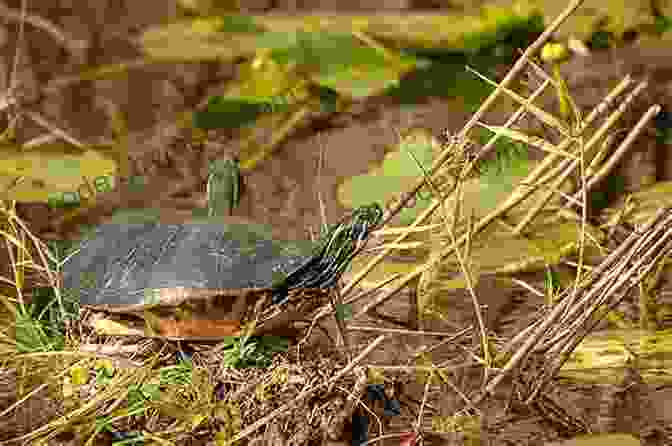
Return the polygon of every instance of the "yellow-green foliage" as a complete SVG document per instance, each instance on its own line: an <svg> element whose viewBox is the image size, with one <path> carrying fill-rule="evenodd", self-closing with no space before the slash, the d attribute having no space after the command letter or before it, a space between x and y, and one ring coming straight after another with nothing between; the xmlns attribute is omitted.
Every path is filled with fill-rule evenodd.
<svg viewBox="0 0 672 446"><path fill-rule="evenodd" d="M78 192L82 195L92 197L96 192L95 178L115 175L117 170L117 162L94 148L90 148L84 151L74 149L66 143L55 143L29 151L23 150L15 145L0 145L0 191L2 198L26 202L40 202L47 203L54 194L73 192Z"/></svg>
<svg viewBox="0 0 672 446"><path fill-rule="evenodd" d="M347 207L355 208L373 202L386 203L396 198L396 194L400 191L408 190L418 179L423 173L416 160L426 169L430 168L435 153L439 150L437 142L427 133L421 130L416 130L401 140L399 144L386 154L382 164L374 167L367 173L347 179L338 189L338 198L340 203ZM414 220L418 213L429 205L431 196L425 192L424 197L416 199L416 205L402 210L398 217L400 224L409 224Z"/></svg>
<svg viewBox="0 0 672 446"><path fill-rule="evenodd" d="M621 383L629 360L637 369L646 383L666 384L672 381L671 367L672 353L672 331L668 330L651 332L634 329L628 330L609 330L588 335L576 349L560 371L559 376L577 381L597 383Z"/></svg>
<svg viewBox="0 0 672 446"><path fill-rule="evenodd" d="M603 30L613 33L619 39L625 31L634 29L644 24L648 24L653 22L652 12L650 8L650 2L646 1L616 0L585 0L581 5L558 29L556 36L561 39L565 39L571 36L583 40L588 40L592 33L598 30L598 25L603 24ZM567 3L553 0L533 0L543 12L547 24L567 7Z"/></svg>

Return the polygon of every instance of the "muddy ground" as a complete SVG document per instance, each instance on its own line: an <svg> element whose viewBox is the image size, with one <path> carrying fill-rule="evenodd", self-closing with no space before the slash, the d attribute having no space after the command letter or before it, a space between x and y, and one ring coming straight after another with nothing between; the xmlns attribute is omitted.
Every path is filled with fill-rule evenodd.
<svg viewBox="0 0 672 446"><path fill-rule="evenodd" d="M81 223L98 223L119 207L164 207L167 218L179 220L189 215L189 208L203 203L207 161L236 151L224 135L214 132L204 145L190 145L169 121L175 114L193 108L235 74L230 66L213 63L163 65L135 69L125 78L79 83L59 88L57 79L77 73L90 64L112 63L140 55L129 38L146 26L176 17L177 9L171 2L96 2L96 7L85 1L66 0L31 4L31 12L49 19L66 29L76 45L65 49L45 33L28 27L18 71L24 101L81 140L90 143L108 142L111 134L105 107L106 101L116 102L129 117L131 166L133 174L146 176L149 182L143 193L130 193L123 188L103 198L99 208ZM318 200L321 193L328 221L335 221L347 212L336 200L336 187L346 178L363 173L382 160L386 150L395 143L400 129L422 126L438 135L445 129L458 130L470 116L457 102L431 98L410 108L383 101L371 101L358 107L356 111L298 133L285 142L273 156L245 175L246 188L235 217L272 225L282 238L311 238L322 222ZM586 109L595 105L622 76L629 74L650 80L648 91L622 124L630 128L649 104L660 103L672 108L672 60L667 46L654 43L635 44L578 58L563 67L575 100ZM570 386L559 384L554 391L560 402L595 431L618 431L647 436L646 444L668 444L672 423L670 389L634 385L608 413L600 412L600 395L605 390L597 386ZM489 445L541 445L571 434L571 427L527 409L510 416L504 412L507 396L503 390L487 410ZM655 145L651 130L642 137L621 169L627 179L627 190L634 190L653 181L672 180L672 154ZM540 304L521 294L505 296L485 283L479 291L482 301L491 306L490 328L502 334L509 332L513 323L527 318ZM381 365L403 364L426 340L400 336L373 355L368 362ZM22 205L21 212L37 232L49 238L72 234L73 227L52 225L58 215L41 205ZM403 386L403 417L389 420L391 430L412 418L423 388L410 375L398 374ZM2 68L8 72L17 43L14 23L1 28ZM430 413L450 414L459 403L458 398L438 389L431 396ZM398 297L380 310L401 319L413 313L407 298ZM355 333L350 340L353 351L368 343L375 335ZM459 322L470 322L469 306L456 310ZM386 321L367 319L356 322L360 325L395 326ZM452 444L460 438L436 437L430 444ZM29 423L16 429L36 428L39 420L16 416ZM37 129L25 128L20 138L36 137ZM455 373L455 380L465 382L476 377ZM490 115L489 122L500 123L505 116ZM325 150L322 170L318 170L321 148ZM15 9L19 2L6 2Z"/></svg>

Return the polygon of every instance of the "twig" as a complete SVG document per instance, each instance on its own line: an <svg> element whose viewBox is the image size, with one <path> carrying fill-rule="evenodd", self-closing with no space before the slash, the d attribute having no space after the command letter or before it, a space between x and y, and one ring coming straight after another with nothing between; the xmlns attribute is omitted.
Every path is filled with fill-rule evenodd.
<svg viewBox="0 0 672 446"><path fill-rule="evenodd" d="M476 402L472 400L465 394L439 369L437 372L441 380L453 390L465 403L470 409L480 416L483 414L476 406Z"/></svg>
<svg viewBox="0 0 672 446"><path fill-rule="evenodd" d="M419 372L427 372L439 370L444 370L450 372L463 369L467 367L470 367L474 364L468 363L470 364L462 364L454 366L446 366L441 364L430 366L422 366L400 365L383 365L369 364L369 367L375 369L383 371L398 372L414 373Z"/></svg>
<svg viewBox="0 0 672 446"><path fill-rule="evenodd" d="M429 353L447 344L451 343L460 337L468 333L469 332L473 331L473 326L470 326L465 329L448 338L441 341L429 347L422 347L417 350L416 351L408 361L409 363L416 358L422 354Z"/></svg>
<svg viewBox="0 0 672 446"><path fill-rule="evenodd" d="M29 399L34 395L38 394L42 390L51 384L49 381L38 386L33 390L18 400L0 413L0 418L1 418L11 412L17 407ZM59 373L53 378L58 379L67 374L71 370L78 367L82 364L86 364L91 358L85 358L78 361L72 365L66 368Z"/></svg>
<svg viewBox="0 0 672 446"><path fill-rule="evenodd" d="M372 438L365 442L360 444L360 446L366 446L388 439L398 438L407 436L410 432L400 432L402 433L397 433L382 435Z"/></svg>
<svg viewBox="0 0 672 446"><path fill-rule="evenodd" d="M545 294L527 283L523 281L518 279L512 278L511 281L516 284L526 289L532 293L539 297L545 297Z"/></svg>
<svg viewBox="0 0 672 446"><path fill-rule="evenodd" d="M393 274L389 277L375 284L372 288L365 290L359 294L355 296L348 298L343 302L346 304L350 304L360 300L370 295L383 288L387 285L400 277L402 275L398 274ZM317 314L313 317L313 325L318 321L324 317L332 314L333 310L329 304L318 310ZM312 324L311 329L312 331Z"/></svg>
<svg viewBox="0 0 672 446"><path fill-rule="evenodd" d="M318 164L318 170L317 174L316 183L321 220L322 230L326 232L328 229L327 223L326 208L323 198L322 193L321 183L323 166L324 162L324 156L326 152L326 148L321 141L321 134L318 134L318 138L320 141L320 154Z"/></svg>
<svg viewBox="0 0 672 446"><path fill-rule="evenodd" d="M348 361L352 360L348 341L346 337L347 333L345 322L342 317L339 316L337 309L337 305L343 308L342 297L340 293L337 289L328 293L329 297L334 313L334 317L336 324L339 336L339 342L345 350L345 355ZM334 299L334 294L336 294L336 299Z"/></svg>
<svg viewBox="0 0 672 446"><path fill-rule="evenodd" d="M625 154L635 140L641 133L651 120L659 113L661 109L660 105L655 105L650 107L647 111L638 121L634 128L629 133L610 158L595 174L588 182L587 187L590 190L598 183L604 179L618 163Z"/></svg>
<svg viewBox="0 0 672 446"><path fill-rule="evenodd" d="M420 406L418 416L416 423L415 431L416 435L421 430L425 406L427 402L427 399L432 379L435 371L430 372L424 387L423 396Z"/></svg>
<svg viewBox="0 0 672 446"><path fill-rule="evenodd" d="M617 281L605 293L610 293L625 282L629 281L629 275L621 272L627 261L620 262L626 252L634 253L637 246L638 236L633 233L621 246L610 255L593 271L588 282L584 283L582 287L587 288L594 280L601 277L580 300L569 310L566 305L560 304L555 306L542 322L533 331L504 367L488 384L476 399L476 404L489 395L505 376L509 374L532 350L537 345L541 343L542 338L553 339L558 336L558 331L566 329L560 324L555 324L560 318L569 321L580 319L579 315L585 313L583 306L584 302L594 303L593 310L605 302L596 300L594 296L616 277ZM647 224L641 232L648 232L661 218L670 209L661 209ZM637 262L630 269L631 273L641 266L649 257L648 252L647 255L640 255ZM610 268L615 269L616 274L602 278L604 271ZM567 342L575 344L576 336L562 336ZM657 244L664 243L667 238L658 236ZM563 348L563 353L567 353L567 349ZM539 386L533 394L540 389Z"/></svg>
<svg viewBox="0 0 672 446"><path fill-rule="evenodd" d="M39 16L27 14L25 11L25 0L22 3L22 11L20 12L15 11L0 3L0 15L6 19L12 21L19 22L23 28L23 23L28 23L37 28L46 32L60 44L70 52L74 52L80 49L80 46L71 41L59 27L52 22Z"/></svg>
<svg viewBox="0 0 672 446"><path fill-rule="evenodd" d="M601 320L597 319L592 321L585 329L573 330L573 336L565 337L564 347L556 349L559 357L554 363L552 367L545 371L528 398L526 402L532 401L569 358L570 354L597 324ZM649 256L644 254L639 261L624 275L628 276L632 276L636 271L640 271L643 263L647 263L646 267L638 275L638 279L642 280L644 276L650 272L656 264L672 250L672 244L663 237L648 252L657 251L658 255L649 261L645 262ZM614 294L622 285L624 281L619 279L610 289L605 292L605 297ZM609 310L616 306L633 286L631 284L625 291L621 292L621 296L606 307ZM595 304L591 309L591 313L595 313L601 305ZM663 241L667 243L664 249L660 249L659 245L663 244ZM668 231L668 236L672 235L672 232Z"/></svg>
<svg viewBox="0 0 672 446"><path fill-rule="evenodd" d="M534 218L548 202L552 196L555 189L560 189L561 184L571 175L579 164L580 160L565 160L545 176L546 177L539 182L544 183L546 179L554 179L550 190L540 197L516 227L513 233L515 235L520 235L524 229ZM638 94L647 86L646 82L641 82L628 97L609 118L606 123L599 128L591 137L580 150L585 152L590 150L594 145L606 135L609 129L615 125L617 121L625 112L627 108ZM557 149L564 149L564 145L568 146L574 142L574 138L569 138L562 142ZM586 127L587 123L583 125L580 125L578 130L579 134ZM548 157L554 161L560 156L552 155ZM578 191L573 198L578 199L578 195L583 192Z"/></svg>
<svg viewBox="0 0 672 446"><path fill-rule="evenodd" d="M64 131L58 128L41 117L38 113L30 112L25 112L29 117L38 124L47 129L53 134L56 135L74 146L80 149L85 150L87 146L81 142Z"/></svg>
<svg viewBox="0 0 672 446"><path fill-rule="evenodd" d="M349 397L354 398L358 405L364 408L376 421L378 425L380 435L383 435L383 426L381 421L377 414L371 410L368 406L362 399L346 389L338 386L334 388L349 395Z"/></svg>
<svg viewBox="0 0 672 446"><path fill-rule="evenodd" d="M350 391L344 407L325 425L321 425L324 431L331 440L337 440L342 437L346 422L352 419L352 416L357 406L357 403L360 402L360 396L365 393L367 384L367 373L364 367L357 367L355 371L357 379L353 387L353 391L351 393Z"/></svg>
<svg viewBox="0 0 672 446"><path fill-rule="evenodd" d="M261 427L267 424L293 407L320 389L330 386L338 380L350 372L367 356L384 341L387 339L387 336L381 335L372 342L356 357L344 368L327 381L303 391L292 400L279 407L266 416L258 420L237 434L225 443L227 445L232 445L251 434Z"/></svg>
<svg viewBox="0 0 672 446"><path fill-rule="evenodd" d="M21 12L17 13L11 10L4 5L0 4L1 9L4 16L9 19L14 19L15 21L19 21L19 34L17 40L18 44L17 45L16 52L14 56L12 70L10 77L10 84L8 89L7 96L13 96L15 88L18 84L17 72L21 56L21 51L18 45L24 42L25 36L25 24L28 18L27 15L27 0L22 0L21 5Z"/></svg>
<svg viewBox="0 0 672 446"><path fill-rule="evenodd" d="M355 326L350 325L347 327L351 330L360 331L371 331L391 334L412 335L426 336L447 337L455 338L463 335L470 331L473 328L469 327L457 333L437 332L429 331L411 330L377 327Z"/></svg>

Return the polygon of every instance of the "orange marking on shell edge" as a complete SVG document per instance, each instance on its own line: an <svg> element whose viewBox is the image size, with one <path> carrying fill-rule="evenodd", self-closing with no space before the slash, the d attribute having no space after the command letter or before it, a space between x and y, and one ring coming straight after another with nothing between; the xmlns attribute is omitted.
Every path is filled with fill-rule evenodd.
<svg viewBox="0 0 672 446"><path fill-rule="evenodd" d="M186 338L193 337L198 338L236 336L240 334L241 328L241 323L237 320L179 320L164 319L157 321L159 334L166 337Z"/></svg>

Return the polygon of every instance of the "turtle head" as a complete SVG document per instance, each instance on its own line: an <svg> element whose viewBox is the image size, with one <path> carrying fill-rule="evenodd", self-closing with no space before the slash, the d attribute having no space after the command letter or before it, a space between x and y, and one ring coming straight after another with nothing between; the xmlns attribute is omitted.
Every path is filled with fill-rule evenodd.
<svg viewBox="0 0 672 446"><path fill-rule="evenodd" d="M229 157L225 157L218 159L212 160L209 164L209 173L219 174L226 173L239 169L239 159L233 155Z"/></svg>
<svg viewBox="0 0 672 446"><path fill-rule="evenodd" d="M353 240L357 240L361 241L367 238L372 228L376 227L381 222L383 214L381 206L376 203L372 203L374 204L361 206L354 211L350 218L350 222L349 223L352 233Z"/></svg>
<svg viewBox="0 0 672 446"><path fill-rule="evenodd" d="M372 229L378 225L382 219L383 213L382 208L376 203L357 208L348 218L333 226L322 239L318 250L305 262L274 287L274 293L273 302L278 303L286 298L287 290L294 288L329 288L337 282L356 254L365 243Z"/></svg>

